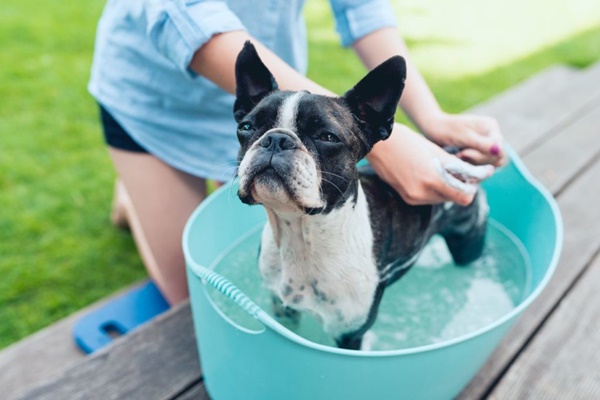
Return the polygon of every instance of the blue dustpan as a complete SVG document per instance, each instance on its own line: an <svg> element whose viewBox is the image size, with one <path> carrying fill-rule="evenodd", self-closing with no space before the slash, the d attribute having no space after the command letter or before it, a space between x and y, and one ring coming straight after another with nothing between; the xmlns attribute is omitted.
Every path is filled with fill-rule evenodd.
<svg viewBox="0 0 600 400"><path fill-rule="evenodd" d="M521 241L528 253L532 268L532 289L528 296L510 313L483 328L451 340L426 346L390 351L350 351L313 343L293 333L281 325L226 279L208 268L223 253L248 233L265 222L266 217L262 207L247 207L235 198L236 187L225 186L205 201L190 217L183 238L194 323L206 387L213 398L220 399L399 399L450 399L457 395L475 375L521 313L542 291L555 269L562 246L562 221L556 203L550 194L532 178L516 155L511 152L512 161L484 184L491 208L491 217L510 230ZM235 323L222 312L208 294L206 285L210 285L229 298L260 323L260 330L251 330Z"/></svg>

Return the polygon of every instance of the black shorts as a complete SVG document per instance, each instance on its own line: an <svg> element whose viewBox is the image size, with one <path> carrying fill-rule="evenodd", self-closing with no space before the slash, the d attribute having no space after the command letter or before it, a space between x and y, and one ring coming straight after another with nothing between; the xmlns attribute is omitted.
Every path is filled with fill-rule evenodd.
<svg viewBox="0 0 600 400"><path fill-rule="evenodd" d="M141 153L148 153L148 151L135 141L112 116L102 105L99 105L100 109L100 115L105 141L110 146L122 150Z"/></svg>

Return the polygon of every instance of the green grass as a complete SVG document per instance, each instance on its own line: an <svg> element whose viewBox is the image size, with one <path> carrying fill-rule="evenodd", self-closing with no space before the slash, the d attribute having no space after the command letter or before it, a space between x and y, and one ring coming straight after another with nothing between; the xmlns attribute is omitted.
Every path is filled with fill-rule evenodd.
<svg viewBox="0 0 600 400"><path fill-rule="evenodd" d="M472 0L458 0L450 2L439 0L393 0L400 26L413 58L445 110L455 112L463 111L554 64L564 64L580 68L587 66L600 59L600 2L583 0L547 7L545 0L498 0L479 2ZM309 29L310 51L309 76L338 93L343 93L366 72L351 49L340 49L327 2L309 0L310 19L316 28ZM471 12L479 18L468 21L463 21L471 16ZM445 20L446 15L453 15L457 20Z"/></svg>
<svg viewBox="0 0 600 400"><path fill-rule="evenodd" d="M5 346L146 275L130 235L112 228L108 219L114 174L100 135L96 106L86 90L93 47L95 26L103 4L103 0L48 2L6 0L0 7L0 190L0 348ZM562 63L582 68L600 59L600 15L595 0L573 0L566 6L549 7L541 0L522 2L461 0L457 3L440 0L403 0L394 2L404 33L418 63L444 108L450 111L464 110L502 91L550 65ZM351 51L339 47L327 5L321 0L310 0L307 13L310 29L310 77L340 93L349 88L365 72ZM482 16L483 4L495 12L467 23L465 17L472 15ZM458 16L452 21L445 21L444 17L453 13Z"/></svg>
<svg viewBox="0 0 600 400"><path fill-rule="evenodd" d="M145 275L129 235L111 228L108 218L114 174L101 139L94 102L87 93L86 88L94 37L94 27L102 6L102 1L82 2L66 1L50 5L29 0L0 5L0 93L2 104L0 111L0 277L0 348L45 326Z"/></svg>

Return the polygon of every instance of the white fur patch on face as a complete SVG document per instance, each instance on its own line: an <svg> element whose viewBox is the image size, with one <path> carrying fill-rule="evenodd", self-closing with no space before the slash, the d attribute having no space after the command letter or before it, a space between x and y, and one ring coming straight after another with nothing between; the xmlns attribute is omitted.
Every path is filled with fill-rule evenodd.
<svg viewBox="0 0 600 400"><path fill-rule="evenodd" d="M297 132L296 121L297 115L298 105L301 99L305 94L304 92L296 92L285 100L279 110L278 115L278 119L275 127L288 130L292 132Z"/></svg>
<svg viewBox="0 0 600 400"><path fill-rule="evenodd" d="M245 154L238 167L239 186L240 196L247 196L246 190L250 188L250 183L249 181L252 177L250 173L251 165L254 158L257 152L258 144L257 140Z"/></svg>

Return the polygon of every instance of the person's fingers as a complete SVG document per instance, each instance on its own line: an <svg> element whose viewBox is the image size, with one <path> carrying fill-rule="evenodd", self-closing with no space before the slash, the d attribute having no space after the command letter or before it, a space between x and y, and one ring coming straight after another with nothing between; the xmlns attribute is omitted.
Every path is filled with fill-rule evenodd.
<svg viewBox="0 0 600 400"><path fill-rule="evenodd" d="M490 164L496 167L500 167L507 161L507 155L504 151L500 156L492 156L488 154L483 154L479 151L474 149L468 149L468 148L460 151L455 154L460 159L469 163L477 165Z"/></svg>
<svg viewBox="0 0 600 400"><path fill-rule="evenodd" d="M473 200L475 196L476 190L468 189L466 191L461 182L451 176L445 175L445 177L440 176L441 181L434 191L437 195L444 200L438 202L448 202L448 201L456 203L463 206L469 205ZM472 186L471 184L466 187Z"/></svg>
<svg viewBox="0 0 600 400"><path fill-rule="evenodd" d="M505 158L504 140L498 121L493 118L485 116L479 116L472 120L474 131L478 134L486 137L493 142L488 152L482 151L484 155L488 154L501 160Z"/></svg>
<svg viewBox="0 0 600 400"><path fill-rule="evenodd" d="M500 127L496 119L486 116L471 116L470 123L474 130L480 134L487 136L494 140L498 141L502 141L503 136L502 135Z"/></svg>
<svg viewBox="0 0 600 400"><path fill-rule="evenodd" d="M467 163L455 157L452 157L441 163L444 170L458 180L465 183L478 183L492 176L495 170L494 166L487 164L478 166Z"/></svg>
<svg viewBox="0 0 600 400"><path fill-rule="evenodd" d="M452 201L445 196L435 191L431 190L424 193L422 197L407 197L409 198L402 197L406 202L408 204L412 206L431 205L443 203L448 201Z"/></svg>
<svg viewBox="0 0 600 400"><path fill-rule="evenodd" d="M439 193L435 190L431 188L423 188L422 190L409 192L401 193L402 198L410 205L416 206L420 205L424 205L437 204L449 201L448 197Z"/></svg>
<svg viewBox="0 0 600 400"><path fill-rule="evenodd" d="M464 149L474 149L485 155L493 157L497 156L502 152L501 144L496 139L468 128L462 135L458 135L455 139L455 145Z"/></svg>
<svg viewBox="0 0 600 400"><path fill-rule="evenodd" d="M449 157L443 161L439 159L434 160L440 179L433 189L436 193L447 201L451 201L464 206L471 203L478 189L478 183L485 179L489 178L494 172L494 167L490 165L478 166L474 166L454 157Z"/></svg>
<svg viewBox="0 0 600 400"><path fill-rule="evenodd" d="M490 157L485 155L478 151L473 149L463 149L454 155L464 161L475 165L479 165L488 163Z"/></svg>
<svg viewBox="0 0 600 400"><path fill-rule="evenodd" d="M461 180L447 169L447 165L448 161L443 162L436 158L434 161L436 169L439 175L440 181L435 190L435 191L452 201L458 202L460 204L468 200L468 198L474 196L477 190L477 184L467 182ZM457 167L453 168L459 171L465 175L464 171ZM457 160L459 162L463 161Z"/></svg>

